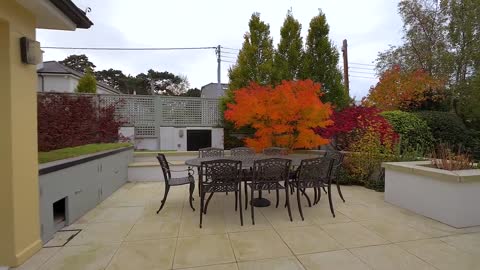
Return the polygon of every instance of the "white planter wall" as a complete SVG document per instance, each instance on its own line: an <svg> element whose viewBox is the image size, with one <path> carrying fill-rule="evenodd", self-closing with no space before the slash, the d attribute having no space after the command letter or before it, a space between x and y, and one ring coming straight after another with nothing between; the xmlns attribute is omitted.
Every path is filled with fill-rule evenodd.
<svg viewBox="0 0 480 270"><path fill-rule="evenodd" d="M400 162L384 163L385 173L385 201L457 228L476 226L480 225L480 170L447 171L423 166L431 163L430 162Z"/></svg>

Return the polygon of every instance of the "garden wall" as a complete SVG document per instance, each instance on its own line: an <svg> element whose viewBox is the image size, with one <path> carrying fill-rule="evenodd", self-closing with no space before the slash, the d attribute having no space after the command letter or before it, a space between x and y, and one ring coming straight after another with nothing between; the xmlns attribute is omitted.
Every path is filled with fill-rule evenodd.
<svg viewBox="0 0 480 270"><path fill-rule="evenodd" d="M73 158L46 163L40 165L39 170L40 204L41 234L43 242L45 243L52 238L54 233L63 227L73 223L79 218L93 208L123 185L127 181L128 169L128 164L133 160L133 147L126 147ZM62 222L62 213L64 219Z"/></svg>

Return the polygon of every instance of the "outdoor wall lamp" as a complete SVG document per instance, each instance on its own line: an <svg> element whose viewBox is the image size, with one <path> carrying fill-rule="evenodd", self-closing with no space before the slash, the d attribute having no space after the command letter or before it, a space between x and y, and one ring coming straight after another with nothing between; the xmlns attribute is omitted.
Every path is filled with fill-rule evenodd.
<svg viewBox="0 0 480 270"><path fill-rule="evenodd" d="M20 37L20 43L21 59L22 63L28 64L35 65L39 64L43 62L43 53L41 49L40 48L40 43L37 41L30 39L26 37L22 37L21 39Z"/></svg>
<svg viewBox="0 0 480 270"><path fill-rule="evenodd" d="M182 138L183 138L184 134L184 130L182 129L180 129L179 132L179 137Z"/></svg>

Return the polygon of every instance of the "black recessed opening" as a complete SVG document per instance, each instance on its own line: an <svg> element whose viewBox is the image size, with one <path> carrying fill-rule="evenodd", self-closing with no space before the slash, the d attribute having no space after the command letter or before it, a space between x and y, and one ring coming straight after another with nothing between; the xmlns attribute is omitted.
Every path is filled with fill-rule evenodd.
<svg viewBox="0 0 480 270"><path fill-rule="evenodd" d="M53 203L53 211L54 221L55 225L62 224L60 223L65 223L66 217L66 198L63 198Z"/></svg>
<svg viewBox="0 0 480 270"><path fill-rule="evenodd" d="M187 151L198 151L200 148L211 147L212 134L212 130L187 130Z"/></svg>

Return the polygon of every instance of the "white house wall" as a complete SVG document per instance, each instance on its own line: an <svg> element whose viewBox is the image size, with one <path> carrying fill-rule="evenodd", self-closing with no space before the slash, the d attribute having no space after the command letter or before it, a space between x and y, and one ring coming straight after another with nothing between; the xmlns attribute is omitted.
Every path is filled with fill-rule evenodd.
<svg viewBox="0 0 480 270"><path fill-rule="evenodd" d="M69 75L43 75L43 90L42 87L42 76L38 76L38 91L40 92L44 91L45 92L74 92L74 88L72 88L72 83L69 79Z"/></svg>

